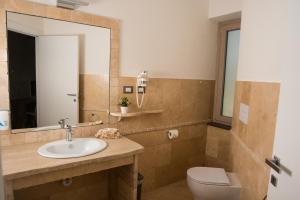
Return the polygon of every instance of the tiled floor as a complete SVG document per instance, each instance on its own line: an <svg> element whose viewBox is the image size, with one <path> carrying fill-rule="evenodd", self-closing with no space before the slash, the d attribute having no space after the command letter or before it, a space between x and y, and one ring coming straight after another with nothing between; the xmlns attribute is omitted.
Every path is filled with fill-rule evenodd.
<svg viewBox="0 0 300 200"><path fill-rule="evenodd" d="M177 182L164 187L158 189L154 191L144 194L143 193L142 200L193 200L191 192L190 192L185 179L184 181Z"/></svg>

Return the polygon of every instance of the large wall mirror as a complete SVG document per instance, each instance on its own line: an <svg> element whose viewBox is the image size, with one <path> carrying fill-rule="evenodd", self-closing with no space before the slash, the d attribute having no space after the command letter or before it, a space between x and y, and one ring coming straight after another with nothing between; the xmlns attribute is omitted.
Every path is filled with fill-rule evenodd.
<svg viewBox="0 0 300 200"><path fill-rule="evenodd" d="M59 128L58 120L67 118L67 123L74 125L84 124L101 121L105 122L108 120L109 104L109 75L111 40L111 30L107 28L76 23L35 16L27 15L11 12L7 12L7 36L8 58L9 86L9 92L11 123L11 129L16 132L32 130L39 130Z"/></svg>

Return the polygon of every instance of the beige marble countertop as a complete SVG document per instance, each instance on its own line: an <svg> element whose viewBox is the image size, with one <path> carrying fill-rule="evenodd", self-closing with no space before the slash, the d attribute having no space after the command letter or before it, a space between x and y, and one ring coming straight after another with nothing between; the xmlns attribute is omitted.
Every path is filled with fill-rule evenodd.
<svg viewBox="0 0 300 200"><path fill-rule="evenodd" d="M16 145L12 146L2 147L2 163L3 175L6 180L9 180L34 175L36 174L49 172L92 163L99 162L108 161L116 159L135 155L143 152L144 148L139 144L124 137L120 138L122 139L104 140L108 143L108 147L105 150L95 154L88 156L78 158L62 159L55 159L43 157L37 154L37 150L39 147L48 142Z"/></svg>

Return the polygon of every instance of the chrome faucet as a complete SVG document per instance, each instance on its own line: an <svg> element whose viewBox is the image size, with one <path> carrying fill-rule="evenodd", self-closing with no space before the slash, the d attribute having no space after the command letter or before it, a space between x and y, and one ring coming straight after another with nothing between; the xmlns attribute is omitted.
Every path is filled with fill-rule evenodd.
<svg viewBox="0 0 300 200"><path fill-rule="evenodd" d="M64 119L60 119L58 122L58 123L62 129L65 128L66 120L70 119L68 118L62 118Z"/></svg>
<svg viewBox="0 0 300 200"><path fill-rule="evenodd" d="M66 141L71 142L72 141L72 137L73 133L72 126L70 125L66 125L67 130L66 131Z"/></svg>

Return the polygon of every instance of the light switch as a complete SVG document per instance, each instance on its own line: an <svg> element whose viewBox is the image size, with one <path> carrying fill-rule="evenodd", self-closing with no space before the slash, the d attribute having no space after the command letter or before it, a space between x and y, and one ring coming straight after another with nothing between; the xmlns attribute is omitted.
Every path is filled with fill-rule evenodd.
<svg viewBox="0 0 300 200"><path fill-rule="evenodd" d="M240 109L239 116L240 122L241 120L244 124L248 124L249 107L248 105L241 103L240 104Z"/></svg>
<svg viewBox="0 0 300 200"><path fill-rule="evenodd" d="M133 93L133 86L123 86L123 92L124 94L128 94Z"/></svg>

